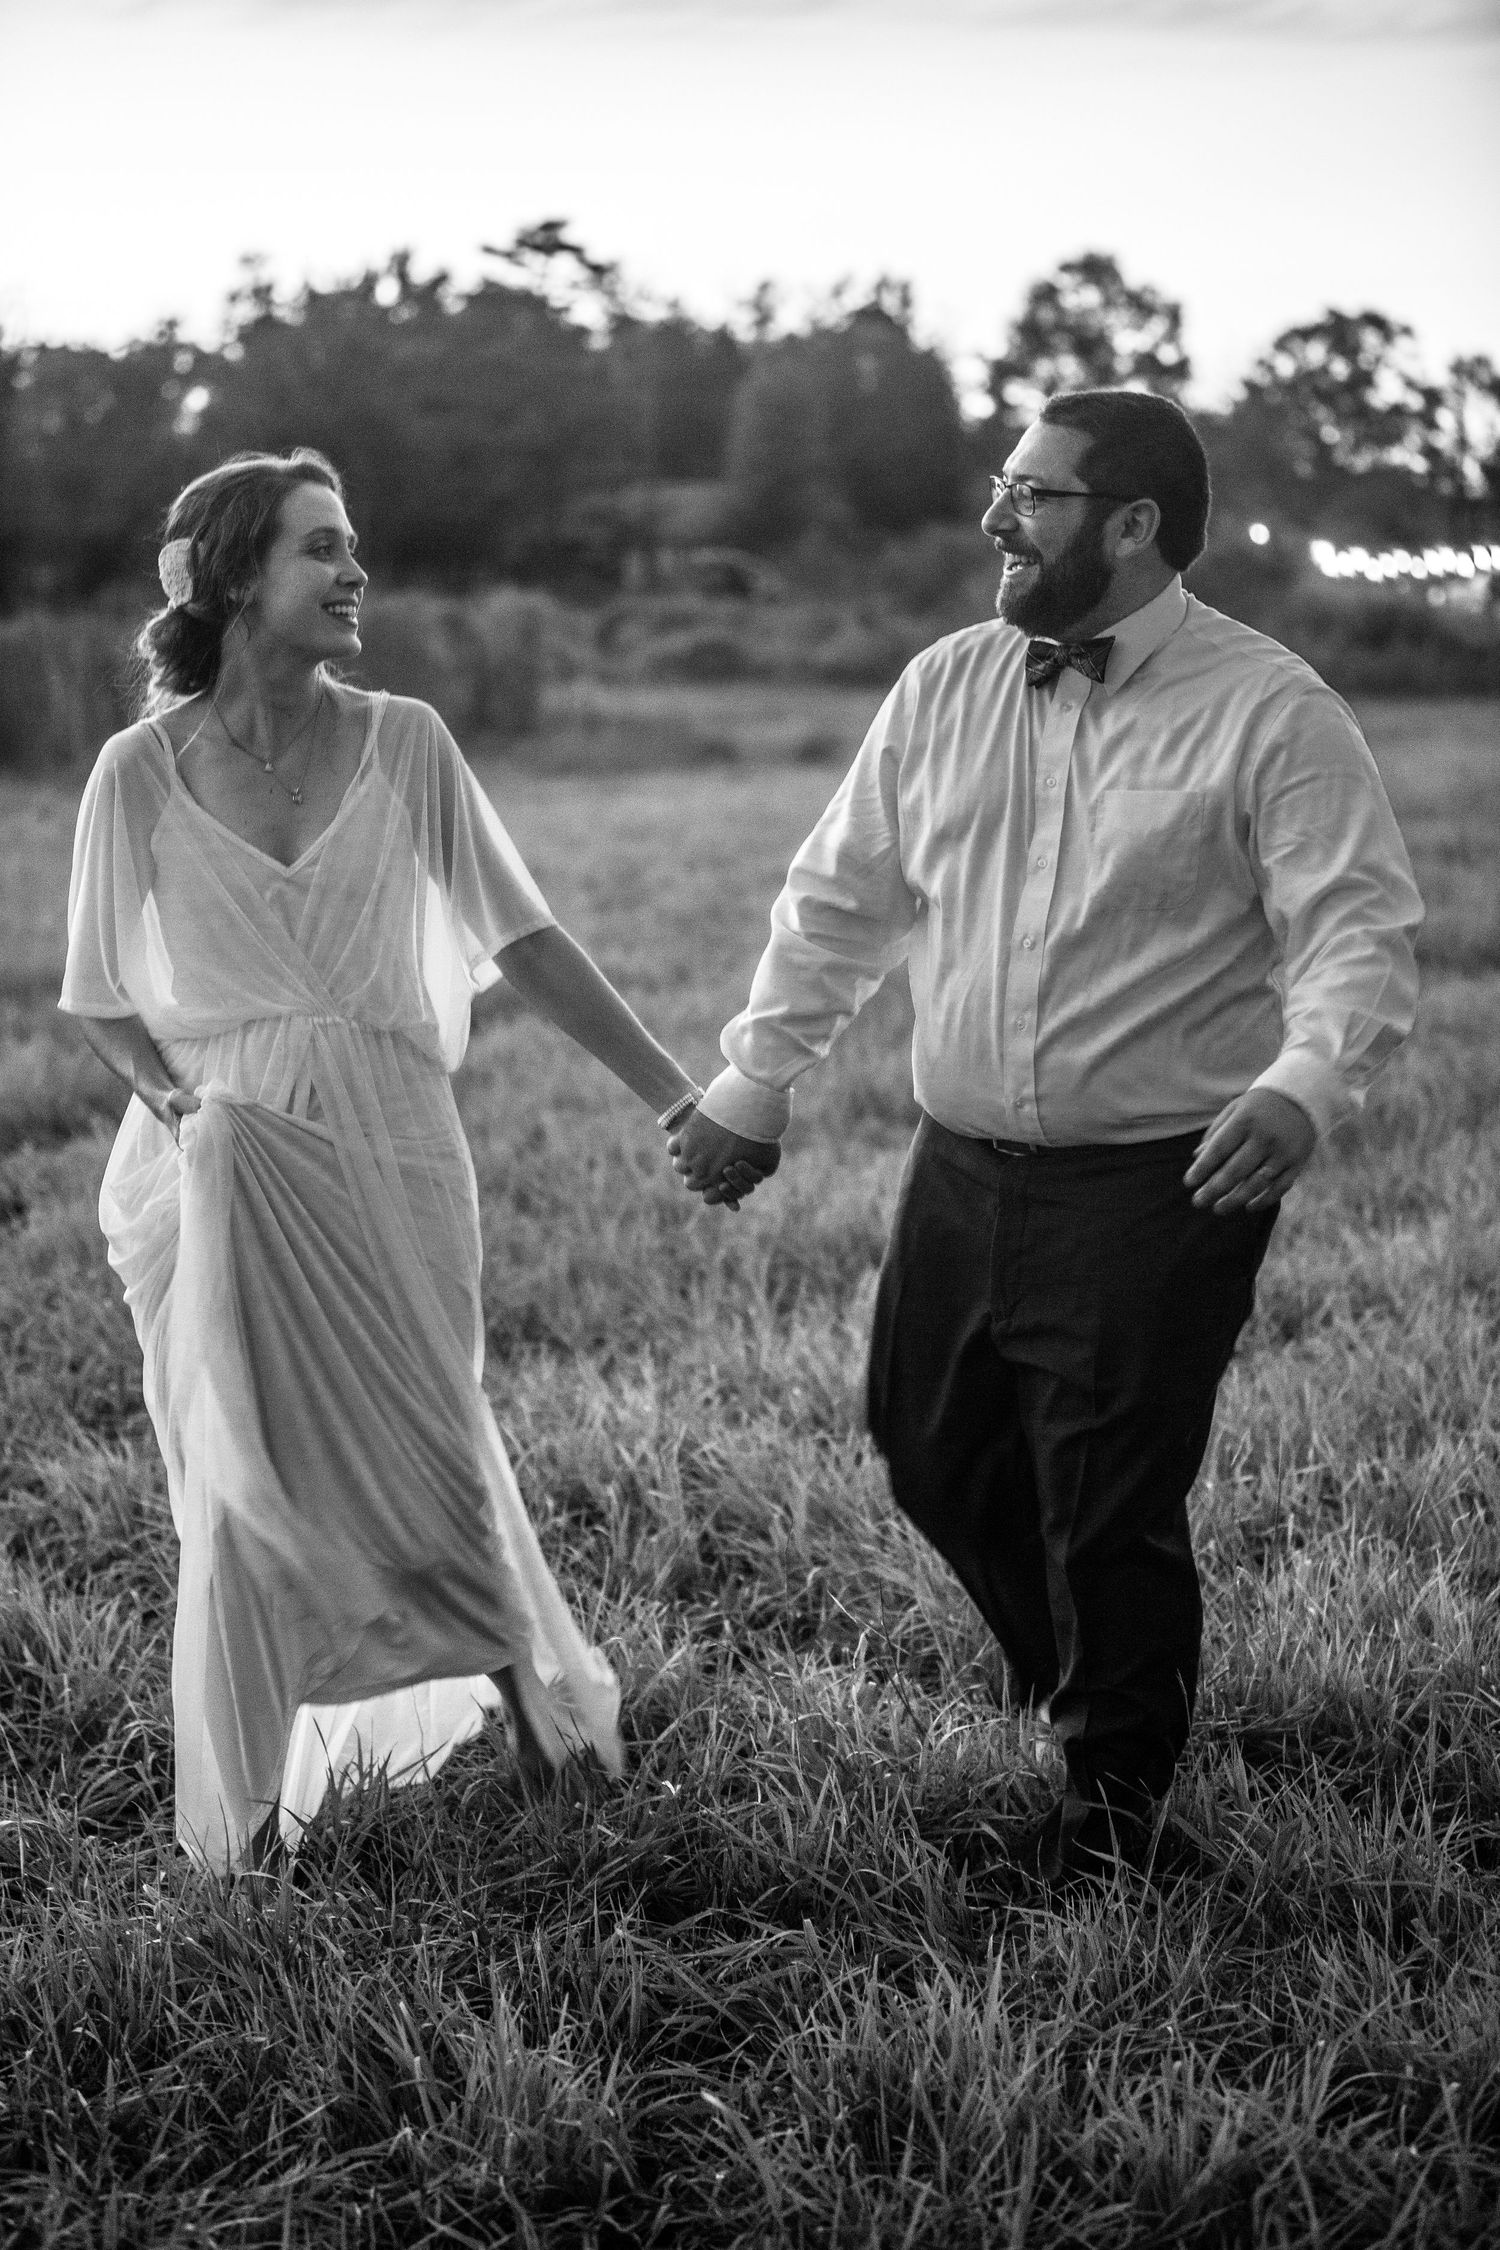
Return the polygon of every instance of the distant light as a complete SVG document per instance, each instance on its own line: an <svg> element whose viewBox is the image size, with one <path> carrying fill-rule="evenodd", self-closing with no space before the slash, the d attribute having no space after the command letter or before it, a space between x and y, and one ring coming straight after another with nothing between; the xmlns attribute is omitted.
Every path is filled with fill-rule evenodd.
<svg viewBox="0 0 1500 2250"><path fill-rule="evenodd" d="M1260 521L1248 525L1248 535L1252 543L1261 546L1268 544L1271 536L1269 527Z"/></svg>
<svg viewBox="0 0 1500 2250"><path fill-rule="evenodd" d="M1332 576L1337 575L1337 560L1336 551L1331 543L1325 540L1315 540L1310 543L1309 553L1316 567L1325 575Z"/></svg>
<svg viewBox="0 0 1500 2250"><path fill-rule="evenodd" d="M208 387L200 383L190 387L180 401L173 427L180 436L192 436L196 434L203 415L211 401L212 393Z"/></svg>
<svg viewBox="0 0 1500 2250"><path fill-rule="evenodd" d="M1496 566L1492 563L1491 551L1481 543L1474 543L1472 550L1473 558L1477 568L1482 571L1487 572Z"/></svg>
<svg viewBox="0 0 1500 2250"><path fill-rule="evenodd" d="M1489 552L1492 569L1500 570L1500 543L1490 544Z"/></svg>
<svg viewBox="0 0 1500 2250"><path fill-rule="evenodd" d="M1443 545L1437 550L1442 569L1446 572L1452 572L1456 565L1457 558L1453 549L1449 546Z"/></svg>
<svg viewBox="0 0 1500 2250"><path fill-rule="evenodd" d="M1458 575L1463 578L1472 578L1475 574L1475 565L1471 556L1463 552L1458 552L1455 557L1455 562L1454 566Z"/></svg>
<svg viewBox="0 0 1500 2250"><path fill-rule="evenodd" d="M1394 561L1397 571L1404 574L1409 573L1412 568L1412 558L1409 552L1403 549L1397 549L1394 554Z"/></svg>
<svg viewBox="0 0 1500 2250"><path fill-rule="evenodd" d="M1411 562L1410 567L1411 576L1417 580L1425 580L1429 574L1428 565L1424 557L1414 557Z"/></svg>

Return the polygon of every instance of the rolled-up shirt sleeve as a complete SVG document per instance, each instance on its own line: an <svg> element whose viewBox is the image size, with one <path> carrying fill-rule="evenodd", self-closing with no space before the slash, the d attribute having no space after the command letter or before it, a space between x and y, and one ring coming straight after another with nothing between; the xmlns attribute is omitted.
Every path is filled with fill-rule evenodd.
<svg viewBox="0 0 1500 2250"><path fill-rule="evenodd" d="M1418 984L1413 941L1424 911L1405 848L1377 769L1353 717L1333 694L1295 699L1274 725L1251 773L1250 851L1264 910L1281 958L1283 1041L1278 1057L1252 1082L1292 1098L1310 1116L1321 1135L1359 1109L1375 1074L1412 1028Z"/></svg>
<svg viewBox="0 0 1500 2250"><path fill-rule="evenodd" d="M701 1108L710 1119L750 1138L775 1139L784 1131L791 1112L791 1087L800 1073L827 1054L836 1037L905 956L921 907L902 871L899 813L900 765L905 713L904 684L898 681L872 725L845 780L796 856L771 914L771 938L757 966L746 1008L725 1027L720 1044L728 1066L710 1085Z"/></svg>

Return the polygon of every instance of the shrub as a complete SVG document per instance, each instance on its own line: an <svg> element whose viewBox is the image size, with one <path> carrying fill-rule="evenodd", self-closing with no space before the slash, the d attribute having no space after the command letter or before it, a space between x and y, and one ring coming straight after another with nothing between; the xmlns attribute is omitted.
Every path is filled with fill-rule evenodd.
<svg viewBox="0 0 1500 2250"><path fill-rule="evenodd" d="M891 686L907 663L933 638L930 628L911 619L890 615L841 617L830 634L809 653L806 669L809 676L827 684Z"/></svg>
<svg viewBox="0 0 1500 2250"><path fill-rule="evenodd" d="M538 720L544 656L545 601L538 596L502 588L464 600L410 591L367 596L360 621L363 650L356 672L361 684L419 698L433 705L462 742L484 737L514 740L534 731Z"/></svg>
<svg viewBox="0 0 1500 2250"><path fill-rule="evenodd" d="M129 721L132 708L128 630L112 619L87 613L57 614L31 612L0 622L0 769L36 772L89 765L105 739Z"/></svg>
<svg viewBox="0 0 1500 2250"><path fill-rule="evenodd" d="M708 683L738 681L748 676L754 667L746 647L738 636L722 629L699 627L664 634L649 643L642 652L642 666L651 678Z"/></svg>
<svg viewBox="0 0 1500 2250"><path fill-rule="evenodd" d="M1191 590L1206 603L1265 633L1304 657L1338 692L1349 695L1493 695L1500 692L1500 617L1493 611L1466 612L1425 602L1416 590L1329 582L1264 555L1215 552L1212 547L1188 577Z"/></svg>
<svg viewBox="0 0 1500 2250"><path fill-rule="evenodd" d="M998 561L973 522L964 524L933 523L885 544L875 565L874 578L879 591L899 613L945 618L958 612L976 622L991 612L998 575Z"/></svg>

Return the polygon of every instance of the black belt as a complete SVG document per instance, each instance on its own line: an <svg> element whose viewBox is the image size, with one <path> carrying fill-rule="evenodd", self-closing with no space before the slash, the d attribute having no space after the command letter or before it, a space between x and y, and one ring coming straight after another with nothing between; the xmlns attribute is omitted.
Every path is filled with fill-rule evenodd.
<svg viewBox="0 0 1500 2250"><path fill-rule="evenodd" d="M1079 1165L1100 1164L1129 1168L1158 1162L1189 1161L1203 1135L1203 1127L1184 1134L1133 1142L1044 1144L995 1137L963 1135L929 1117L924 1118L926 1129L957 1152L971 1153L982 1160L989 1155L1004 1160L1025 1159Z"/></svg>

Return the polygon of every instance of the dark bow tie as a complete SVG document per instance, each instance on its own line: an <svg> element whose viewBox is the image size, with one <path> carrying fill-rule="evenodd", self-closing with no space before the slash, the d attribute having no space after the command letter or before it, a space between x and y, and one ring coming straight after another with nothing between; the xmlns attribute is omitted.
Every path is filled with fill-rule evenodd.
<svg viewBox="0 0 1500 2250"><path fill-rule="evenodd" d="M1114 635L1103 635L1085 642L1062 642L1040 637L1029 640L1025 661L1026 680L1031 687L1040 686L1055 678L1064 667L1072 667L1091 681L1102 682L1105 677L1107 662L1114 643Z"/></svg>

